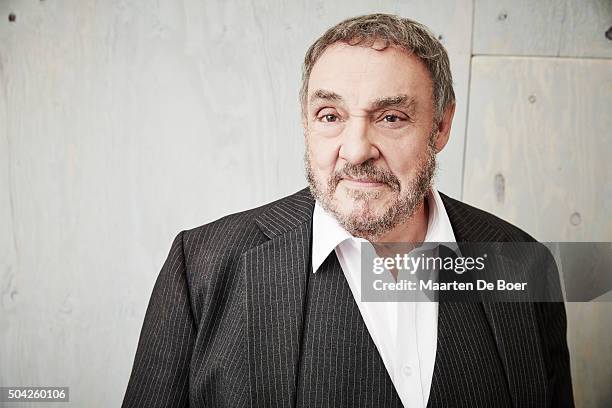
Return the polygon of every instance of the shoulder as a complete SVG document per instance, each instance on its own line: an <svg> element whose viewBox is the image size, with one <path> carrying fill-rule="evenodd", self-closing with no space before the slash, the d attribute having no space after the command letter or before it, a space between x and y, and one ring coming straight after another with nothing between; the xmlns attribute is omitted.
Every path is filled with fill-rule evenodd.
<svg viewBox="0 0 612 408"><path fill-rule="evenodd" d="M267 239L261 226L270 222L269 215L277 209L287 208L292 209L299 208L300 204L307 205L311 199L307 188L266 204L246 210L230 214L218 219L200 226L182 231L181 233L186 261L197 259L197 263L202 263L202 256L209 260L221 257L234 257L263 242Z"/></svg>
<svg viewBox="0 0 612 408"><path fill-rule="evenodd" d="M219 236L227 240L237 235L240 236L246 232L259 221L264 222L267 218L267 214L273 209L293 209L294 211L301 207L305 208L311 206L313 201L307 187L294 193L257 207L230 214L213 221L194 228L183 231L185 237L191 238L203 235L212 236Z"/></svg>
<svg viewBox="0 0 612 408"><path fill-rule="evenodd" d="M539 289L552 290L552 295L557 296L560 292L558 273L554 258L546 245L538 241L529 234L518 227L490 213L441 194L446 209L458 241L476 244L473 248L477 248L482 251L496 255L498 260L512 261L506 266L515 265L509 270L519 273L534 272L532 276L548 282L533 283Z"/></svg>
<svg viewBox="0 0 612 408"><path fill-rule="evenodd" d="M265 227L272 222L275 215L290 210L299 211L301 202L308 202L308 195L305 190L301 190L296 193L255 208L231 214L197 227L181 231L176 238L174 246L180 248L175 252L181 252L184 269L193 304L194 315L198 320L203 312L202 305L209 304L220 304L226 301L226 297L240 286L241 278L239 274L242 256L245 253L269 240L265 232ZM205 296L211 296L208 302L204 301Z"/></svg>
<svg viewBox="0 0 612 408"><path fill-rule="evenodd" d="M458 240L475 241L522 242L536 242L536 239L523 230L507 221L493 214L450 197L440 192L440 194L449 218Z"/></svg>

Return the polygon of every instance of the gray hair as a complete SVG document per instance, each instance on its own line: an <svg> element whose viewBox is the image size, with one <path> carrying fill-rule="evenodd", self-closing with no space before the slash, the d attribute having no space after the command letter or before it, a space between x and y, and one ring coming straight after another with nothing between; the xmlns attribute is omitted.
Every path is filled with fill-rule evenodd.
<svg viewBox="0 0 612 408"><path fill-rule="evenodd" d="M377 13L350 18L343 21L328 30L310 46L305 56L302 73L302 83L300 91L302 114L306 115L306 108L309 78L314 65L317 60L330 45L339 42L343 42L352 45L371 46L378 40L384 40L383 48L376 47L377 51L386 48L390 45L394 45L416 55L424 64L430 73L433 85L434 117L435 122L440 122L445 109L455 101L450 65L447 53L444 47L425 25L409 19L393 15Z"/></svg>

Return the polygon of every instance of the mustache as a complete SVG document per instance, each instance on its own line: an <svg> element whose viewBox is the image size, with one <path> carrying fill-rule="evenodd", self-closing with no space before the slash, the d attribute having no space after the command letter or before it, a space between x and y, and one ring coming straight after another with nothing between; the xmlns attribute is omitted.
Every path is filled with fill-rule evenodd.
<svg viewBox="0 0 612 408"><path fill-rule="evenodd" d="M387 170L376 167L372 162L368 161L358 165L346 163L343 168L333 173L330 178L328 185L330 191L334 191L339 182L344 178L366 178L371 180L389 185L393 190L400 191L400 183L398 178L394 174Z"/></svg>

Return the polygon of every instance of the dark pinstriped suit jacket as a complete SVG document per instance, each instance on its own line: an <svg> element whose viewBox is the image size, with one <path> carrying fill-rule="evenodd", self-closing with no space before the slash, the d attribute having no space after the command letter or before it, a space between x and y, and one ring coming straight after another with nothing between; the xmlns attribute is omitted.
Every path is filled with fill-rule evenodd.
<svg viewBox="0 0 612 408"><path fill-rule="evenodd" d="M304 189L295 194L258 208L228 216L177 236L156 282L147 310L131 375L122 407L401 407L401 403L364 323L333 251L322 266L322 273L312 274L310 263L312 220L314 201L308 190ZM573 406L566 333L565 311L562 303L440 303L436 360L428 407L558 407ZM441 194L458 242L480 242L533 241L530 236L499 218Z"/></svg>

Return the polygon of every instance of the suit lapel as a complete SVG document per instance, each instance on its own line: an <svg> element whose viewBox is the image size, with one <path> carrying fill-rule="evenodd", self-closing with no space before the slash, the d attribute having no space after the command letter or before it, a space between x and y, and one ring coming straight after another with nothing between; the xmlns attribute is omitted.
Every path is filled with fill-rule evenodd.
<svg viewBox="0 0 612 408"><path fill-rule="evenodd" d="M310 258L312 212L314 208L314 201L308 191L305 189L287 198L271 204L269 208L256 218L256 222L269 240L242 255L242 267L245 275L250 396L251 406L293 406L295 400L297 371L299 360Z"/></svg>
<svg viewBox="0 0 612 408"><path fill-rule="evenodd" d="M547 400L546 375L533 303L527 303L483 302L485 313L495 339L496 344L505 372L515 408L526 405L533 406L544 406ZM508 241L508 237L488 222L485 218L491 216L442 194L442 199L458 242L501 242Z"/></svg>
<svg viewBox="0 0 612 408"><path fill-rule="evenodd" d="M246 284L246 296L250 399L252 406L293 406L295 401L297 372L301 350L301 340L310 262L310 255L314 201L308 190L304 189L294 195L271 204L255 220L269 240L243 254L241 261ZM545 385L546 376L533 305L528 303L484 303L483 306L503 364L510 391L516 407L521 406L520 401L543 402L547 399ZM446 209L458 242L493 242L508 240L503 234L487 222L479 211L441 194Z"/></svg>

